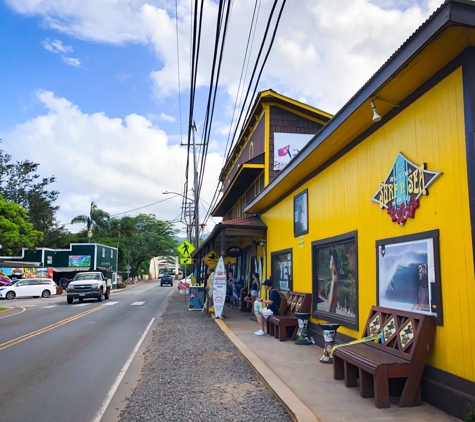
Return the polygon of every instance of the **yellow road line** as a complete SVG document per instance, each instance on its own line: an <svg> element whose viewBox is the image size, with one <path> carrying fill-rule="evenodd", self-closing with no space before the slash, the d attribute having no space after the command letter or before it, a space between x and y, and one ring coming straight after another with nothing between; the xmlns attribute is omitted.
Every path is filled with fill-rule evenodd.
<svg viewBox="0 0 475 422"><path fill-rule="evenodd" d="M82 317L97 311L98 310L102 309L108 305L102 305L97 307L66 319L59 322L43 328L16 338L0 344L0 351L27 340L41 334L78 319Z"/></svg>

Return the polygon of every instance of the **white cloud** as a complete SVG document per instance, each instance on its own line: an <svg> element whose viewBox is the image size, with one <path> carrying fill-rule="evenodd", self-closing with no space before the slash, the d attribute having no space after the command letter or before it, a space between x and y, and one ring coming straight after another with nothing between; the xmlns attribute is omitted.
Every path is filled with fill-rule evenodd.
<svg viewBox="0 0 475 422"><path fill-rule="evenodd" d="M56 40L50 41L48 37L46 39L42 41L42 44L45 49L49 51L57 54L58 53L69 53L73 52L73 47L71 46L64 46L61 40Z"/></svg>
<svg viewBox="0 0 475 422"><path fill-rule="evenodd" d="M166 114L167 113L162 113L159 115L159 119L164 121L171 122L175 122L175 118Z"/></svg>
<svg viewBox="0 0 475 422"><path fill-rule="evenodd" d="M346 0L319 2L302 0L287 3L273 49L262 77L261 89L271 88L295 98L305 97L310 104L330 112L336 112L372 75L384 62L444 0ZM166 0L111 0L99 2L95 0L72 1L68 0L6 0L10 7L25 15L39 16L46 26L80 39L117 44L130 43L141 43L153 46L159 61L158 69L151 70L150 75L157 98L176 94L178 87L178 72L175 12L174 4ZM233 5L220 81L220 85L229 95L228 100L234 101L255 0L241 0ZM205 0L202 39L197 87L208 86L214 43L217 2ZM178 2L178 20L181 87L185 89L189 87L190 35L190 1L182 0ZM255 59L271 4L263 2L260 9L260 18L254 39L252 63ZM248 70L248 78L252 69L252 65Z"/></svg>
<svg viewBox="0 0 475 422"><path fill-rule="evenodd" d="M62 58L65 63L72 66L79 67L81 66L81 60L76 58L68 57L63 56Z"/></svg>
<svg viewBox="0 0 475 422"><path fill-rule="evenodd" d="M165 190L183 192L186 158L186 149L176 145L170 145L166 134L143 116L132 114L123 118L111 118L102 113L87 114L66 99L55 96L53 92L41 91L36 95L45 108L45 113L17 126L14 130L0 135L5 150L15 158L32 160L41 164L39 170L43 176L56 175L57 181L54 187L59 191L60 220L66 224L77 215L87 213L90 202L95 201L99 207L113 214L119 213L162 200L159 204L130 213L153 213L160 219L169 220L179 216L181 197L172 197L161 195ZM207 157L208 168L202 189L202 199L210 203L223 159L215 152ZM81 229L79 225L67 226L74 231Z"/></svg>

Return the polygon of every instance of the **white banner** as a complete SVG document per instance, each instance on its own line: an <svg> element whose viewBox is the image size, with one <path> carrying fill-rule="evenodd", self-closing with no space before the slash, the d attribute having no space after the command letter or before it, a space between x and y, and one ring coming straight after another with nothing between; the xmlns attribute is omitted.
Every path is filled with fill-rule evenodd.
<svg viewBox="0 0 475 422"><path fill-rule="evenodd" d="M226 275L226 270L223 257L221 256L215 270L215 274L213 282L213 298L215 317L217 318L221 318L226 296L226 282L227 284Z"/></svg>

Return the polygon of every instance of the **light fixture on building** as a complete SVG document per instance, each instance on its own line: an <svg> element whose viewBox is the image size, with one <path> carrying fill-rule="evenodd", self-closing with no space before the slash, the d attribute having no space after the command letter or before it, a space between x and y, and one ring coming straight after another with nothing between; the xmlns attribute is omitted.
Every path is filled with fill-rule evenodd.
<svg viewBox="0 0 475 422"><path fill-rule="evenodd" d="M259 246L264 246L266 242L266 240L265 239L261 239L259 243L261 245Z"/></svg>
<svg viewBox="0 0 475 422"><path fill-rule="evenodd" d="M381 121L382 117L377 113L375 103L374 105L374 101L371 101L371 107L373 111L373 116L372 120L373 122L377 122Z"/></svg>

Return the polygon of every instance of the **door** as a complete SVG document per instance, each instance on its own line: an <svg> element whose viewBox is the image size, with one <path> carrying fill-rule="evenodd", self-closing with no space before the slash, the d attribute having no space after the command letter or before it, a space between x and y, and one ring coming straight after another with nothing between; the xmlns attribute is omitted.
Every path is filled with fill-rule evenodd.
<svg viewBox="0 0 475 422"><path fill-rule="evenodd" d="M29 280L29 290L30 296L41 296L42 289L41 280Z"/></svg>
<svg viewBox="0 0 475 422"><path fill-rule="evenodd" d="M14 286L13 290L15 291L16 297L32 296L32 294L30 294L30 288L28 280L19 280Z"/></svg>

